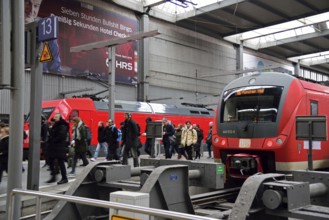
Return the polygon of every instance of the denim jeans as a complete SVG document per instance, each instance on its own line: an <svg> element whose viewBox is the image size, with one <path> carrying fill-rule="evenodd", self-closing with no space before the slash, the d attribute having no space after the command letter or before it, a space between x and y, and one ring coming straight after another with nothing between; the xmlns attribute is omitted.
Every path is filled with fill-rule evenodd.
<svg viewBox="0 0 329 220"><path fill-rule="evenodd" d="M98 143L94 154L94 159L97 159L100 149L103 148L103 152L104 150L106 157L108 154L108 146L106 142L101 142L103 143Z"/></svg>

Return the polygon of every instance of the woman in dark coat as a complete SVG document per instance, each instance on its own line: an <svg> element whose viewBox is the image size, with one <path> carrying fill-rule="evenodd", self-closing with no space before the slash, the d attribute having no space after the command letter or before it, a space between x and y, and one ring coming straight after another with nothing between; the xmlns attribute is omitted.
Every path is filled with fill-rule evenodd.
<svg viewBox="0 0 329 220"><path fill-rule="evenodd" d="M0 183L1 183L3 172L4 171L8 172L8 160L9 142L9 127L4 127L0 129Z"/></svg>
<svg viewBox="0 0 329 220"><path fill-rule="evenodd" d="M55 182L56 180L56 172L54 168L54 163L55 159L57 159L59 164L62 177L61 181L58 182L58 184L68 183L66 168L65 166L66 152L68 146L67 139L68 134L69 130L69 126L67 122L63 120L60 114L56 114L54 117L55 122L51 129L50 128L49 137L49 145L48 149L49 157L49 164L51 172L51 179L46 182L48 183Z"/></svg>

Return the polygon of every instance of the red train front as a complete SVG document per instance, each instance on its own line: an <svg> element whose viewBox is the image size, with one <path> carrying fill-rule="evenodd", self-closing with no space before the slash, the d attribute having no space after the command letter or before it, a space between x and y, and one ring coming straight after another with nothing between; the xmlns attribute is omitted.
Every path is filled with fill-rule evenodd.
<svg viewBox="0 0 329 220"><path fill-rule="evenodd" d="M315 115L328 115L329 111L329 88L321 85L300 80L292 76L285 74L268 72L264 73L246 76L231 82L223 90L215 118L213 133L214 156L216 161L221 161L226 164L227 174L230 178L235 178L244 179L258 172L266 173L273 172L288 172L292 170L307 169L308 141L296 140L296 116ZM315 169L324 168L329 167L329 146L328 141L315 142L316 147L313 151L313 165Z"/></svg>

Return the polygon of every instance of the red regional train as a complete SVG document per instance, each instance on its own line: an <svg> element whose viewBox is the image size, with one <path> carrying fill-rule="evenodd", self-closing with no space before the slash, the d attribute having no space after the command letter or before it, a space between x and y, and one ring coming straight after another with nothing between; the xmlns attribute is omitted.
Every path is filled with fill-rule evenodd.
<svg viewBox="0 0 329 220"><path fill-rule="evenodd" d="M124 113L128 112L132 113L132 117L140 126L141 132L145 132L146 121L144 120L148 117L151 117L153 121L158 120L162 120L163 116L167 118L176 126L180 123L185 123L188 119L194 124L199 124L204 133L205 138L209 128L209 122L213 121L214 111L206 108L180 105L182 106L153 103L126 101L115 101L115 117L114 121L117 127L120 127L120 122L124 121ZM98 122L101 121L106 122L108 119L108 102L100 101L95 101L90 98L67 98L65 99L42 101L42 113L49 121L56 113L60 113L65 120L70 121L78 115L90 129L92 134L91 147L95 147L97 144L97 130ZM24 141L24 156L28 155L29 140L27 137ZM29 134L29 124L27 120L24 126L24 130ZM140 137L143 144L144 142L145 137ZM70 123L70 128L72 128L72 123Z"/></svg>
<svg viewBox="0 0 329 220"><path fill-rule="evenodd" d="M233 81L226 86L222 93L215 117L213 131L213 147L215 161L222 161L226 166L227 176L232 179L238 179L242 180L253 174L260 172L264 173L275 172L287 172L300 169L306 169L308 164L308 141L300 140L296 140L296 116L327 116L329 113L329 88L325 86L301 80L290 75L279 73L268 72L242 77ZM313 152L313 165L314 169L329 168L329 145L328 141L319 141L314 143Z"/></svg>

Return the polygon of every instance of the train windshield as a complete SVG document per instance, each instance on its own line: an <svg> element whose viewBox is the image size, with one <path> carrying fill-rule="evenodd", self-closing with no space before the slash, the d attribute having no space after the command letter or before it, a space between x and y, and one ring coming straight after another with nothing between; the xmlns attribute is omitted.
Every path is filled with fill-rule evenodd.
<svg viewBox="0 0 329 220"><path fill-rule="evenodd" d="M261 123L264 122L275 122L277 117L280 100L283 89L283 87L275 86L252 86L246 87L233 89L225 91L223 98L222 118L222 122L233 122L244 121Z"/></svg>
<svg viewBox="0 0 329 220"><path fill-rule="evenodd" d="M41 114L46 117L47 121L54 110L54 108L43 108ZM25 122L29 122L30 120L30 113L29 113L26 118L25 121Z"/></svg>
<svg viewBox="0 0 329 220"><path fill-rule="evenodd" d="M50 116L54 110L54 108L43 108L42 111L41 115L42 113L43 117L44 115L47 120L48 120Z"/></svg>

